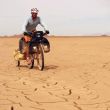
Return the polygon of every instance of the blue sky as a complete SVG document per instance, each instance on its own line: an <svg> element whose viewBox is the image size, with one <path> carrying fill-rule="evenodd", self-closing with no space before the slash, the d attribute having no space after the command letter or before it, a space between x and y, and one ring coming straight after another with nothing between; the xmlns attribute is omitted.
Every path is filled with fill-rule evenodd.
<svg viewBox="0 0 110 110"><path fill-rule="evenodd" d="M39 15L42 19L46 26L50 31L51 34L54 35L82 35L101 34L110 34L110 1L108 0L59 0L34 0L11 0L11 3L10 0L0 0L1 4L0 5L0 35L10 35L22 33L22 26L25 20L30 14L30 9L34 7L37 7L39 10Z"/></svg>

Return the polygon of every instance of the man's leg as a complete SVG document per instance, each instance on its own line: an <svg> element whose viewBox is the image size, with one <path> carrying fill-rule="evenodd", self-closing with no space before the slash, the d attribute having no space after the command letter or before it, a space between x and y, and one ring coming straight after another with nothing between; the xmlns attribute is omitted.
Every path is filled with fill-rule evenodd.
<svg viewBox="0 0 110 110"><path fill-rule="evenodd" d="M29 53L33 54L32 53L32 42L29 42Z"/></svg>
<svg viewBox="0 0 110 110"><path fill-rule="evenodd" d="M19 50L21 54L22 52L23 46L23 42L24 42L22 37L19 41Z"/></svg>
<svg viewBox="0 0 110 110"><path fill-rule="evenodd" d="M32 63L31 62L30 56L29 53L29 42L27 42L26 45L26 59L28 64Z"/></svg>
<svg viewBox="0 0 110 110"><path fill-rule="evenodd" d="M26 45L26 57L29 58L29 42L27 42Z"/></svg>

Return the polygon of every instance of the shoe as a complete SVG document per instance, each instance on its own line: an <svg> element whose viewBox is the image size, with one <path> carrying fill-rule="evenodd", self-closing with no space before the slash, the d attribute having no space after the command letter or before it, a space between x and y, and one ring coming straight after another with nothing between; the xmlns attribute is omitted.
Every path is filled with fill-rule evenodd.
<svg viewBox="0 0 110 110"><path fill-rule="evenodd" d="M28 56L26 60L28 65L32 64L31 63L31 60Z"/></svg>

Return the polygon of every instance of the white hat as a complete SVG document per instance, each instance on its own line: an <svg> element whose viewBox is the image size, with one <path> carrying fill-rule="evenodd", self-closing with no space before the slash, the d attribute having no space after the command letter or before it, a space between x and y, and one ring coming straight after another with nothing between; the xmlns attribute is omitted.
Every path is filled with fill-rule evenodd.
<svg viewBox="0 0 110 110"><path fill-rule="evenodd" d="M40 11L36 8L32 8L31 11L31 13L38 13Z"/></svg>

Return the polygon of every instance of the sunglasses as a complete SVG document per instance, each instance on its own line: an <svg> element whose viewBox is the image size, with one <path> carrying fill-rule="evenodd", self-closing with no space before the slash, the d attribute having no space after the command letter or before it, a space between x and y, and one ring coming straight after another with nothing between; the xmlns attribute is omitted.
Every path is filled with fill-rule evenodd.
<svg viewBox="0 0 110 110"><path fill-rule="evenodd" d="M37 13L30 13L33 14L39 14Z"/></svg>

